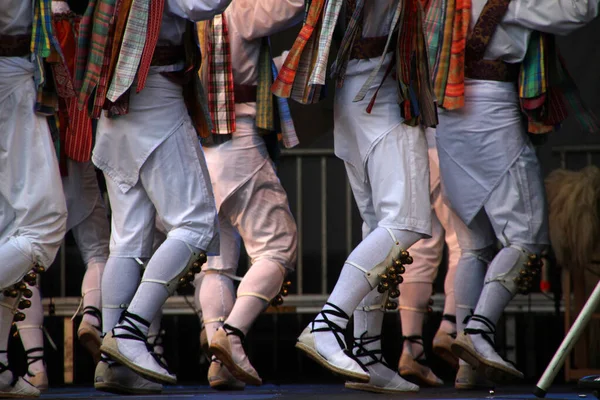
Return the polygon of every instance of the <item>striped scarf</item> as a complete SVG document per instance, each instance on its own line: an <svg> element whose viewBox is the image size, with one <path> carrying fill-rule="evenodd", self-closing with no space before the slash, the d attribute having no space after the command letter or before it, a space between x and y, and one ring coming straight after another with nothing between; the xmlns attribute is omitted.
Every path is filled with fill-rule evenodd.
<svg viewBox="0 0 600 400"><path fill-rule="evenodd" d="M208 80L207 84L209 112L213 123L212 134L230 134L236 131L234 87L231 56L228 27L227 21L224 14L216 15L206 26L207 60L207 68Z"/></svg>
<svg viewBox="0 0 600 400"><path fill-rule="evenodd" d="M356 0L355 4L348 5L348 8L351 13L349 19L346 30L339 48L337 57L332 66L331 78L335 79L338 87L342 87L347 66L350 59L351 50L355 40L362 34L361 23L361 19L363 14L364 4L364 0Z"/></svg>
<svg viewBox="0 0 600 400"><path fill-rule="evenodd" d="M126 114L128 110L129 92L136 77L138 78L137 93L143 89L148 74L160 31L165 0L91 0L81 22L78 42L75 84L79 92L79 108L83 109L88 103L89 99L94 98L90 105L92 118L99 118L102 109L109 110L109 116Z"/></svg>
<svg viewBox="0 0 600 400"><path fill-rule="evenodd" d="M95 88L96 88L101 78L102 68L105 63L104 58L106 55L106 48L109 41L109 30L114 18L116 0L92 0L88 6L81 23L80 34L78 42L78 64L77 66L78 72L76 73L79 92L79 108L83 109Z"/></svg>
<svg viewBox="0 0 600 400"><path fill-rule="evenodd" d="M488 0L469 39L468 47L466 34L470 20L471 0L431 0L426 15L426 32L430 53L430 63L433 67L434 87L439 106L449 110L457 109L464 106L464 89L465 57L481 61L489 42L508 7L510 0ZM576 87L566 68L565 63L559 55L552 36L534 31L531 36L525 57L521 65L518 84L521 109L528 119L528 132L533 133L545 133L555 130L567 117L569 107L573 111L578 121L587 131L592 132L599 130L599 125L596 119L583 103ZM447 1L444 15L440 8L440 1Z"/></svg>
<svg viewBox="0 0 600 400"><path fill-rule="evenodd" d="M310 68L315 65L310 59L314 51L306 52L307 45L310 41L315 39L313 34L318 33L322 18L322 14L326 1L324 0L312 0L307 10L304 24L293 45L271 89L274 94L279 97L288 98L291 96L294 83L298 75L301 82L306 81L307 83L310 75ZM300 89L304 92L305 85ZM333 34L333 28L330 33Z"/></svg>
<svg viewBox="0 0 600 400"><path fill-rule="evenodd" d="M422 125L428 127L434 127L438 124L437 112L429 70L427 52L427 47L423 31L423 25L424 13L423 8L419 0L405 0L402 14L400 20L400 31L398 39L398 47L396 51L396 63L401 112L405 124L412 126Z"/></svg>
<svg viewBox="0 0 600 400"><path fill-rule="evenodd" d="M594 115L585 105L572 78L567 71L564 61L558 52L553 36L535 31L531 36L526 55L522 64L519 79L519 94L522 112L527 116L528 126L528 132L536 134L547 133L558 129L560 125L567 117L570 108L578 122L587 132L594 133L600 129L597 119Z"/></svg>
<svg viewBox="0 0 600 400"><path fill-rule="evenodd" d="M200 45L208 54L206 67L199 71L199 75L207 80L209 110L213 126L211 133L215 135L228 135L235 132L236 124L233 72L228 31L225 15L216 16L211 22L201 22L197 23ZM297 137L287 99L277 98L271 93L271 87L277 75L277 70L272 58L269 38L262 38L258 64L258 79L256 95L256 125L261 135L280 133L283 144L286 148L293 147L299 143ZM206 141L219 141L223 140L216 137L212 137Z"/></svg>
<svg viewBox="0 0 600 400"><path fill-rule="evenodd" d="M57 122L61 143L60 150L61 160L65 157L80 162L90 161L92 145L92 131L91 120L88 116L86 110L77 110L77 97L73 83L73 75L76 59L76 46L79 24L79 18L73 13L68 14L58 14L53 17L53 26L56 38L61 48L66 64L59 59L49 61L51 67L56 88L59 99L58 104L58 118L52 121Z"/></svg>
<svg viewBox="0 0 600 400"><path fill-rule="evenodd" d="M57 100L54 88L47 84L46 74L44 60L52 57L63 62L65 61L59 44L54 34L52 23L51 0L33 0L32 6L33 16L32 33L30 47L35 68L34 71L34 80L37 90L36 103L34 107L36 113L47 116L53 115L57 107Z"/></svg>
<svg viewBox="0 0 600 400"><path fill-rule="evenodd" d="M471 0L446 0L445 5L438 0L431 0L426 13L426 26L425 30L431 58L436 57L434 63L430 58L430 64L433 68L434 91L439 106L448 109L455 109L464 106L465 52L466 44L471 14Z"/></svg>
<svg viewBox="0 0 600 400"><path fill-rule="evenodd" d="M133 0L125 29L118 60L106 97L110 102L115 102L130 88L133 83L137 73L145 46L147 37L150 4L150 0ZM156 33L156 41L158 38L158 30ZM159 16L162 17L162 10ZM154 0L153 3L159 3ZM153 51L156 42L154 42Z"/></svg>

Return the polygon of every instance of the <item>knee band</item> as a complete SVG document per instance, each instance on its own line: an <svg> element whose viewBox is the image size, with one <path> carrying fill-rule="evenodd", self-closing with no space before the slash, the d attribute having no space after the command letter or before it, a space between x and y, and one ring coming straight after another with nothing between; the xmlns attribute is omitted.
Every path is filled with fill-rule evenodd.
<svg viewBox="0 0 600 400"><path fill-rule="evenodd" d="M172 295L179 287L184 288L193 282L196 273L200 273L202 265L207 261L206 253L203 251L194 252L192 248L186 243L185 243L191 254L187 264L178 275L168 281L156 279L142 279L142 282L150 282L164 285L169 295Z"/></svg>
<svg viewBox="0 0 600 400"><path fill-rule="evenodd" d="M487 265L489 265L493 259L496 254L496 250L495 250L494 246L489 246L481 249L467 250L462 251L461 257L466 256L472 257L482 262Z"/></svg>
<svg viewBox="0 0 600 400"><path fill-rule="evenodd" d="M405 265L410 265L413 261L408 252L402 248L400 243L396 238L392 230L386 228L394 243L392 248L385 259L371 269L368 270L353 262L348 260L345 263L364 272L366 279L373 290L376 286L379 293L383 293L389 290L389 297L393 299L399 297L400 293L397 287L404 281L402 275L405 271Z"/></svg>
<svg viewBox="0 0 600 400"><path fill-rule="evenodd" d="M228 272L228 270L220 270L204 268L201 270L207 275L212 274L216 274L224 276L234 281L236 281L241 282L243 278L238 276L231 272Z"/></svg>
<svg viewBox="0 0 600 400"><path fill-rule="evenodd" d="M506 272L500 273L485 280L485 284L497 282L504 286L513 296L517 294L527 294L532 290L535 278L539 275L542 265L541 257L517 246L511 245L501 250L494 261L502 262L503 260L506 264ZM502 259L497 258L502 256Z"/></svg>
<svg viewBox="0 0 600 400"><path fill-rule="evenodd" d="M258 269L260 266L258 262L252 266L250 270L239 286L237 295L238 297L251 296L264 300L268 303L281 293L284 282L284 279L287 273L286 269L277 262L265 259L261 259L262 262L270 262L262 266L263 268Z"/></svg>

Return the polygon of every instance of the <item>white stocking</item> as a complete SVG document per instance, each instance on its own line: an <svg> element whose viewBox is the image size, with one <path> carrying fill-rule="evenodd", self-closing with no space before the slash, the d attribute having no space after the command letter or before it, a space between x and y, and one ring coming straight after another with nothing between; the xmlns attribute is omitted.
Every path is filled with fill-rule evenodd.
<svg viewBox="0 0 600 400"><path fill-rule="evenodd" d="M120 317L123 310L127 308L132 299L139 284L141 276L141 266L135 259L129 258L109 257L103 274L102 281L103 305L102 303L103 326L103 333L105 334L115 327Z"/></svg>
<svg viewBox="0 0 600 400"><path fill-rule="evenodd" d="M29 287L33 294L30 299L31 303L31 307L21 311L26 315L26 320L17 322L16 325L28 360L28 373L35 374L45 370L43 359L44 354L43 329L42 331L43 319L43 311L40 293L38 285ZM29 359L34 360L29 364Z"/></svg>
<svg viewBox="0 0 600 400"><path fill-rule="evenodd" d="M219 327L221 327L233 308L235 300L235 292L232 279L225 275L217 273L213 271L208 271L205 275L200 290L199 297L202 310L203 320L206 331L208 343L210 343L214 334Z"/></svg>
<svg viewBox="0 0 600 400"><path fill-rule="evenodd" d="M405 337L422 337L423 326L426 313L428 309L428 304L433 286L429 283L416 282L400 284L401 293L399 302L400 304L400 310L402 334ZM414 341L404 340L403 351L407 351L413 359L424 359L424 351L422 341Z"/></svg>
<svg viewBox="0 0 600 400"><path fill-rule="evenodd" d="M238 288L237 294L238 298L226 322L229 325L239 329L246 335L253 322L264 310L268 304L280 291L285 275L284 268L274 261L267 259L260 259L253 264L244 277Z"/></svg>
<svg viewBox="0 0 600 400"><path fill-rule="evenodd" d="M91 307L100 310L102 306L101 286L105 263L91 261L88 265L83 279L82 286L83 306L84 310L89 307ZM84 312L83 320L89 323L93 326L100 326L100 322L93 314Z"/></svg>

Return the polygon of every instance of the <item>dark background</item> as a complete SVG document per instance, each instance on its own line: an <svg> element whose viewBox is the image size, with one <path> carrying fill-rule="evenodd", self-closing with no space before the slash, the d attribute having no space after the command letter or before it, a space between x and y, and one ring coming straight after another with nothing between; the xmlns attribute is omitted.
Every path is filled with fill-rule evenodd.
<svg viewBox="0 0 600 400"><path fill-rule="evenodd" d="M248 336L247 345L249 357L265 381L273 383L340 381L299 354L293 347L297 336L313 316L304 314L262 315ZM567 37L559 38L560 49L587 105L600 116L600 45L600 22L597 18L593 23ZM539 377L562 339L564 333L562 316L551 315L520 314L517 318L517 364L532 381ZM182 383L206 383L207 364L203 362L199 349L199 324L196 316L167 316L162 320L167 332L166 351L169 364ZM343 166L338 160L330 160L328 166L330 175L328 189L329 262L328 291L331 289L347 255L343 235L346 223L343 211L332 199L344 191ZM328 99L316 105L304 106L292 103L292 109L301 142L300 148L333 148L332 129L333 125L332 104L334 89L330 84ZM600 144L600 134L584 133L573 119L569 118L560 132L551 134L546 144L538 150L545 174L560 166L560 159L552 150L555 146ZM305 232L319 232L320 219L319 159L308 159L304 164L304 188L316 194L305 200L303 221ZM304 293L319 293L321 285L319 267L321 260L319 238L306 234L304 238ZM62 318L46 317L45 324L60 350L54 352L46 342L46 356L51 385L63 383L62 366ZM84 266L70 233L66 241L67 279L67 296L79 296ZM389 363L396 366L401 348L398 314L387 314L385 320L384 350ZM75 348L75 384L91 384L93 375L92 360L80 345ZM295 211L295 165L293 159L282 157L278 171L289 196L291 209ZM58 264L43 276L43 297L60 296L60 278ZM289 48L295 37L297 28L273 37L274 55ZM428 316L425 331L426 343L430 343L442 317L435 313ZM23 358L18 340L12 340L12 363L18 371L24 371ZM435 372L448 382L453 382L452 372L430 355ZM586 157L574 156L567 159L569 168L577 169L586 165ZM360 236L360 223L358 213L354 209L353 220L353 242L357 243ZM498 327L498 343L501 349L504 343L502 320ZM436 286L436 291L443 291L443 265ZM245 257L241 257L242 271L245 267ZM83 2L78 2L71 7L81 7ZM560 373L557 380L563 379Z"/></svg>

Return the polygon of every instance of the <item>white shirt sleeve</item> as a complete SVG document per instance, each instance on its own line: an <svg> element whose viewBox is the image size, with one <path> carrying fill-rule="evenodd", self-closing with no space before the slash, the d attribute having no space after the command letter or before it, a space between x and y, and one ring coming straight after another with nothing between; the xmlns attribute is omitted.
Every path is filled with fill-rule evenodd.
<svg viewBox="0 0 600 400"><path fill-rule="evenodd" d="M241 37L246 40L252 40L268 36L282 31L301 22L305 5L303 0L234 0L230 8L227 13L228 22L235 25Z"/></svg>
<svg viewBox="0 0 600 400"><path fill-rule="evenodd" d="M502 25L518 25L530 29L552 34L565 35L577 29L582 27L593 20L598 14L599 0L512 0L505 16L502 21Z"/></svg>
<svg viewBox="0 0 600 400"><path fill-rule="evenodd" d="M231 0L167 0L168 9L171 13L187 20L194 21L208 20L214 17L215 15L223 13L226 8L230 4Z"/></svg>

